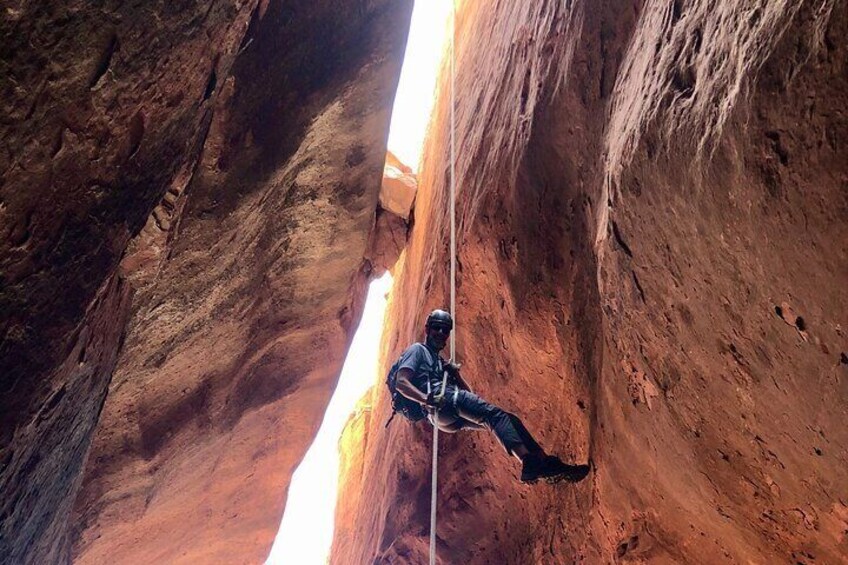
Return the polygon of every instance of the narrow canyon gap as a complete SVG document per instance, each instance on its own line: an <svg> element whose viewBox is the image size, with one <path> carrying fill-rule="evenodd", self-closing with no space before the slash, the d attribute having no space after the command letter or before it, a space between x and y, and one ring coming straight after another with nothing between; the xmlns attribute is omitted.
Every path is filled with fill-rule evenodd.
<svg viewBox="0 0 848 565"><path fill-rule="evenodd" d="M370 387L383 385L378 363L386 302L393 279L387 273L370 284L362 317L346 357L338 383L328 406L316 438L292 476L289 486L286 508L266 565L275 565L296 562L302 565L324 565L329 554L337 494L339 466L339 437L347 419L355 419L371 409L367 399L362 397ZM380 196L380 208L406 220L412 216L416 185L415 175L435 100L435 94L441 59L448 45L451 4L450 0L430 0L416 3L412 13L402 68L394 101L388 139L388 152ZM404 243L407 226L401 223L396 229L403 232L399 238ZM388 257L397 257L396 249L388 253Z"/></svg>
<svg viewBox="0 0 848 565"><path fill-rule="evenodd" d="M454 435L443 440L438 537L443 563L840 562L848 552L848 340L847 252L848 180L848 4L835 0L537 0L465 0L457 5L457 167L459 178L458 347L466 376L481 394L520 414L543 444L570 459L592 458L597 469L583 484L558 488L520 486L516 467L487 434ZM418 336L428 310L447 304L447 95L445 74L420 174L414 215L404 221L379 206L387 126L413 1L252 0L83 5L48 2L8 4L0 15L0 540L0 562L258 563L268 554L285 502L277 497L316 431L362 307L367 282L400 257L383 345L383 365ZM344 431L332 563L426 563L429 513L429 427L396 424L383 430L389 400L381 386Z"/></svg>
<svg viewBox="0 0 848 565"><path fill-rule="evenodd" d="M316 437L292 476L286 496L287 503L281 524L265 565L285 565L292 562L301 565L325 565L331 545L339 466L339 438L347 420L369 407L362 402L363 394L378 381L377 375L380 338L382 331L387 297L391 286L391 276L387 273L370 284L362 316L345 359L338 383L328 405Z"/></svg>

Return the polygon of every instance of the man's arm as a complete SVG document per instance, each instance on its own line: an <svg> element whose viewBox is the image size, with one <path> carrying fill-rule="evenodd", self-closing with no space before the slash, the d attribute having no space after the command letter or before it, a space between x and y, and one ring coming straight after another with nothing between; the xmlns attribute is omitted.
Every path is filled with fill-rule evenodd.
<svg viewBox="0 0 848 565"><path fill-rule="evenodd" d="M424 406L427 402L427 394L421 391L412 384L411 380L414 376L413 371L410 369L405 367L400 369L397 374L396 384L396 388L399 393L405 397Z"/></svg>

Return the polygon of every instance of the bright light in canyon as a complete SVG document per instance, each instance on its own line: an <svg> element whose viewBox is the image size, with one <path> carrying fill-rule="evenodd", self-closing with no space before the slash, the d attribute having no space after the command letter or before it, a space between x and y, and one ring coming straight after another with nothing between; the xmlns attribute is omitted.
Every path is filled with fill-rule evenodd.
<svg viewBox="0 0 848 565"><path fill-rule="evenodd" d="M339 467L338 442L345 423L360 398L377 381L378 357L387 294L391 286L391 277L387 274L370 286L361 323L356 332L337 386L315 440L291 479L285 513L266 564L324 565L327 561L332 540ZM420 0L415 3L403 65L394 105L387 148L417 173L423 144L434 103L437 76L447 44L451 10L450 0Z"/></svg>
<svg viewBox="0 0 848 565"><path fill-rule="evenodd" d="M376 381L379 349L388 292L391 288L391 277L388 273L370 285L362 318L353 340L336 389L329 403L321 426L312 445L292 477L285 511L278 534L266 563L277 565L322 565L326 563L331 545L338 479L339 460L338 443L343 428L356 403Z"/></svg>
<svg viewBox="0 0 848 565"><path fill-rule="evenodd" d="M414 8L402 71L394 104L387 148L417 174L424 139L435 99L436 80L443 55L449 46L449 30L451 11L450 0L417 0Z"/></svg>

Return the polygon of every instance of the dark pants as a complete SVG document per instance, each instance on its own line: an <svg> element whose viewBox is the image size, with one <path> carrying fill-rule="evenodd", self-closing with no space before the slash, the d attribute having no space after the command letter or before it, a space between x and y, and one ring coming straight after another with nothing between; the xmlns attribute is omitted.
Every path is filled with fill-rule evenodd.
<svg viewBox="0 0 848 565"><path fill-rule="evenodd" d="M448 384L446 394L446 400L443 408L438 411L438 419L436 424L441 432L454 433L463 429L488 429L493 432L509 454L515 454L515 449L523 444L530 453L543 451L524 426L520 419L496 406L488 403L473 393ZM434 424L434 415L431 411L429 418L430 422Z"/></svg>

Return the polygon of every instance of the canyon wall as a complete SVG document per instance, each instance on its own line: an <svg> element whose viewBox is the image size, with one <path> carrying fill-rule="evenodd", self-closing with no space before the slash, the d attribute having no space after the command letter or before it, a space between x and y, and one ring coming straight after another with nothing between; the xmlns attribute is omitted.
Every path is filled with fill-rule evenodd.
<svg viewBox="0 0 848 565"><path fill-rule="evenodd" d="M485 431L441 437L437 552L442 563L706 563L841 562L848 553L848 387L847 298L843 289L848 278L848 150L848 47L848 7L844 2L666 1L467 2L460 7L457 25L456 121L458 200L457 356L467 380L482 396L521 416L543 446L567 460L593 463L594 472L579 485L521 485L518 467ZM430 486L430 427L398 420L383 429L391 407L382 385L360 407L341 438L342 466L332 563L427 563ZM409 244L397 268L383 345L385 366L421 334L428 310L448 303L449 80L444 75L425 153Z"/></svg>
<svg viewBox="0 0 848 565"><path fill-rule="evenodd" d="M157 260L128 255L140 287L126 342L93 445L75 515L75 562L257 563L265 560L281 520L289 479L318 428L361 311L367 281L375 268L366 258L376 218L389 117L404 46L411 3L386 2L342 7L326 1L293 6L276 2L253 22L245 46L228 79L196 171L184 192L175 189L175 218L163 213L173 232Z"/></svg>
<svg viewBox="0 0 848 565"><path fill-rule="evenodd" d="M194 146L201 145L209 119L214 91L208 87L216 72L226 76L256 2L212 2L202 6L184 2L154 7L118 3L10 3L5 5L0 20L0 88L2 92L0 214L3 236L0 242L0 488L0 562L54 561L61 553L61 540L93 429L102 406L129 310L129 288L115 270L129 239L137 233Z"/></svg>
<svg viewBox="0 0 848 565"><path fill-rule="evenodd" d="M408 0L290 2L237 0L228 2L9 4L0 15L2 112L0 166L0 336L0 562L210 562L255 562L264 560L280 522L289 476L316 430L361 310L367 280L391 255L370 249L385 237L378 225L378 199L389 118L412 5ZM382 212L382 221L403 236L403 221Z"/></svg>

